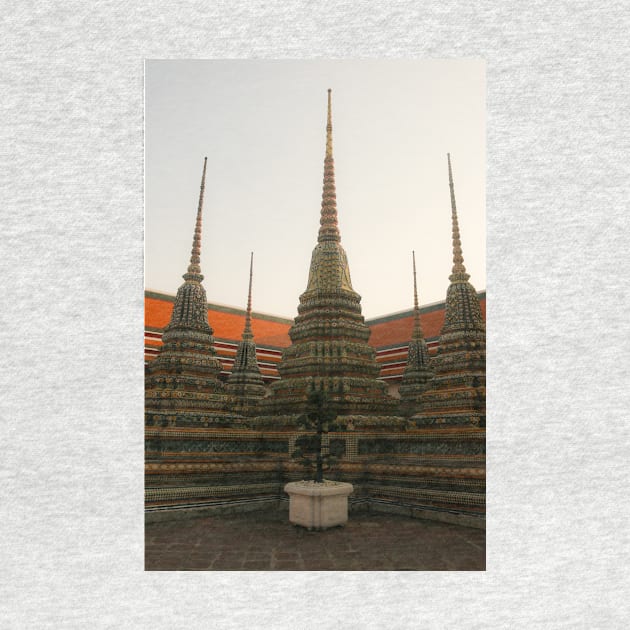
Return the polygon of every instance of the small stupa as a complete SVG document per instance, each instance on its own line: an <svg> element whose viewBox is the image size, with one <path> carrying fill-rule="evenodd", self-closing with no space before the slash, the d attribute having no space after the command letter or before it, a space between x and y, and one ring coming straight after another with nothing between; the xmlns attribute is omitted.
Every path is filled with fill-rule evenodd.
<svg viewBox="0 0 630 630"><path fill-rule="evenodd" d="M253 251L250 257L250 265L248 298L244 329L241 340L239 343L233 368L227 382L226 389L235 399L235 410L246 415L254 415L258 408L257 404L265 395L265 388L256 356L256 347L252 330L252 289L253 267Z"/></svg>
<svg viewBox="0 0 630 630"><path fill-rule="evenodd" d="M413 264L414 296L414 324L411 338L409 342L407 363L399 389L401 401L401 412L405 415L411 415L420 410L422 394L427 388L434 375L427 345L422 331L418 298L415 252L412 252Z"/></svg>
<svg viewBox="0 0 630 630"><path fill-rule="evenodd" d="M418 424L485 426L485 350L486 344L485 327L476 290L470 282L464 263L458 222L450 154L447 155L452 219L453 266L446 298L445 319L440 335L437 355L433 358L434 378L422 396L421 409L413 418Z"/></svg>
<svg viewBox="0 0 630 630"><path fill-rule="evenodd" d="M211 423L216 417L232 413L225 387L218 377L223 367L214 350L213 330L208 321L206 292L202 284L203 278L200 265L203 202L207 160L205 157L190 262L187 271L183 276L184 282L178 289L169 324L165 327L162 339L163 344L157 357L146 367L145 382L145 416L147 425L176 426L185 426Z"/></svg>

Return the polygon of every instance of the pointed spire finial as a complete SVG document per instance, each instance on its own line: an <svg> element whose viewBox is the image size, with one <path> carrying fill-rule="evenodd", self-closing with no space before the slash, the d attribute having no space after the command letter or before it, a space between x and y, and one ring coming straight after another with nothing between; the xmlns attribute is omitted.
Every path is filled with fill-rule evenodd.
<svg viewBox="0 0 630 630"><path fill-rule="evenodd" d="M328 103L326 133L326 151L324 163L324 175L322 199L320 223L320 228L317 242L330 241L340 242L340 237L338 226L335 183L334 172L334 163L332 145L332 119L331 96L331 89L328 89Z"/></svg>
<svg viewBox="0 0 630 630"><path fill-rule="evenodd" d="M452 281L467 281L470 276L466 272L461 245L457 214L451 164L450 153L447 154L449 177L449 183L451 200L452 220L453 263L452 273L449 279Z"/></svg>
<svg viewBox="0 0 630 630"><path fill-rule="evenodd" d="M201 182L199 199L197 215L190 260L190 264L188 268L188 274L201 274L200 259L201 242L202 222L202 214L206 172L207 158L205 156Z"/></svg>
<svg viewBox="0 0 630 630"><path fill-rule="evenodd" d="M245 326L243 334L243 339L252 339L253 335L251 326L252 304L252 289L253 267L253 252L251 252L250 257L250 268L249 281L248 298L245 322Z"/></svg>
<svg viewBox="0 0 630 630"><path fill-rule="evenodd" d="M412 335L412 339L419 340L423 338L420 317L420 312L418 300L416 270L415 255L415 251L412 251L413 263L414 291L414 326Z"/></svg>
<svg viewBox="0 0 630 630"><path fill-rule="evenodd" d="M327 124L326 129L327 133L326 150L326 156L332 157L332 124L331 91L330 87L327 91L328 96L327 113Z"/></svg>

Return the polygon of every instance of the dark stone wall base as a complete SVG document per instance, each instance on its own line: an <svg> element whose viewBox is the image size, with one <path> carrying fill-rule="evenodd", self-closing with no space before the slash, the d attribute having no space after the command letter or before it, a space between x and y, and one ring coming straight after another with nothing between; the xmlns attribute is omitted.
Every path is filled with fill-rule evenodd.
<svg viewBox="0 0 630 630"><path fill-rule="evenodd" d="M183 520L218 515L226 515L259 511L277 510L288 515L289 503L288 497L280 497L275 496L262 499L224 502L220 504L189 508L181 507L145 512L145 523L150 523ZM486 520L484 515L471 515L436 509L430 509L391 502L378 501L362 498L354 500L350 497L348 508L349 514L370 512L396 514L408 517L436 521L485 530L486 526Z"/></svg>
<svg viewBox="0 0 630 630"><path fill-rule="evenodd" d="M226 515L251 512L254 511L282 509L282 500L275 496L255 500L233 501L222 502L205 506L191 507L175 507L166 509L152 510L145 511L145 523L166 522L166 521L183 520L218 515ZM286 509L288 514L288 501L287 499Z"/></svg>
<svg viewBox="0 0 630 630"><path fill-rule="evenodd" d="M436 509L429 509L401 504L385 502L377 502L372 500L368 502L368 511L396 514L408 517L442 522L479 529L486 530L486 522L485 515L471 515Z"/></svg>

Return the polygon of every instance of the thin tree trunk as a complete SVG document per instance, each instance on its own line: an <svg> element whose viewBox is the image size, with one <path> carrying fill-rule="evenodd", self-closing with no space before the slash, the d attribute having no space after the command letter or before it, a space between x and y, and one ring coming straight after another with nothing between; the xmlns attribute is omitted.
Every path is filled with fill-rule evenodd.
<svg viewBox="0 0 630 630"><path fill-rule="evenodd" d="M322 414L321 404L318 409L317 430L317 454L316 465L317 463L316 476L315 481L319 483L323 482L323 472L322 447L322 433L323 429Z"/></svg>

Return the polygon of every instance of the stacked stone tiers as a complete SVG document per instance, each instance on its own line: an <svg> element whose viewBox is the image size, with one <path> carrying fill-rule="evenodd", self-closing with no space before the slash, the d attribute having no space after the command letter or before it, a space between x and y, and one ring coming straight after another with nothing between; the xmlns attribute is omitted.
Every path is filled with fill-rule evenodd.
<svg viewBox="0 0 630 630"><path fill-rule="evenodd" d="M396 401L387 396L385 383L377 379L380 370L375 351L368 343L370 331L361 314L359 295L350 289L340 288L335 290L307 290L301 297L295 322L289 333L293 345L284 350L282 361L278 368L282 380L273 384L269 404L274 413L295 413L305 408L308 393L312 387L324 388L339 414L369 414L396 413Z"/></svg>
<svg viewBox="0 0 630 630"><path fill-rule="evenodd" d="M260 400L264 397L266 391L256 357L256 347L253 339L243 339L239 344L233 370L226 385L227 392L232 395L234 402L234 411L249 416L257 414Z"/></svg>
<svg viewBox="0 0 630 630"><path fill-rule="evenodd" d="M221 370L221 364L214 350L212 330L208 323L205 291L201 285L189 280L179 289L171 322L166 328L163 337L163 345L159 355L146 367L145 386L145 413L147 425L186 425L195 422L202 424L233 415L233 402L218 377Z"/></svg>
<svg viewBox="0 0 630 630"><path fill-rule="evenodd" d="M440 336L440 342L437 355L433 360L435 376L429 389L423 393L420 412L412 417L416 424L485 426L485 327L481 313L478 297L473 286L465 280L451 283L447 294L445 323Z"/></svg>
<svg viewBox="0 0 630 630"><path fill-rule="evenodd" d="M416 340L412 339L409 344L407 365L399 388L401 411L402 415L411 415L420 408L423 394L431 386L434 373L426 342L424 339L420 340Z"/></svg>

